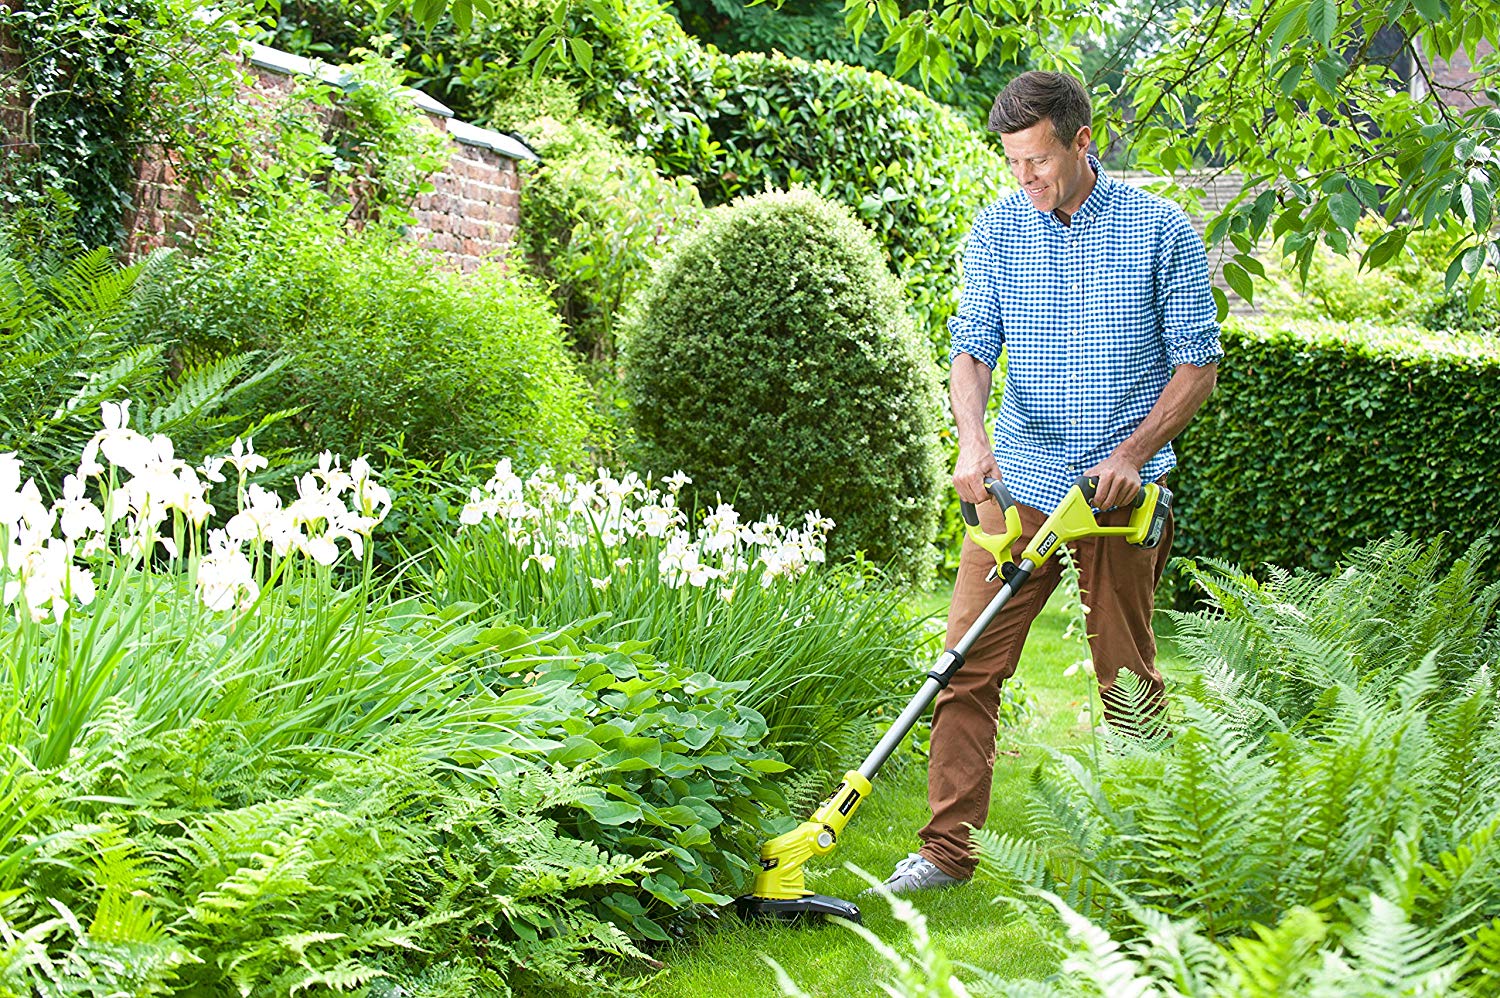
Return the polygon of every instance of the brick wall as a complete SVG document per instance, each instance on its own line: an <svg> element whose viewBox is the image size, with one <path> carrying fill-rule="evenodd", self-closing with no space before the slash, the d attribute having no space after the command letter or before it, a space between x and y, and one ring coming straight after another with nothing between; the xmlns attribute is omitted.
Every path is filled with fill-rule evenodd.
<svg viewBox="0 0 1500 998"><path fill-rule="evenodd" d="M515 138L455 120L447 108L416 90L412 97L425 114L428 127L448 135L451 157L447 166L429 178L435 190L420 196L412 207L414 222L407 230L412 239L442 255L454 269L471 272L487 261L502 259L514 239L519 220L520 178L517 160L536 156ZM199 211L189 192L184 189L172 160L158 151L141 162L134 209L127 221L127 253L134 257L171 242L175 234L191 234ZM341 75L338 70L257 45L249 57L251 73L245 100L270 105L284 100L294 89L297 76L317 74L335 83ZM338 111L322 112L327 124L338 127Z"/></svg>
<svg viewBox="0 0 1500 998"><path fill-rule="evenodd" d="M515 138L452 119L452 111L418 91L412 91L413 100L424 111L428 127L448 135L451 157L447 166L429 178L435 190L420 196L412 208L415 222L408 230L413 240L441 254L455 270L472 271L488 260L502 259L513 241L519 221L520 178L517 161L537 157ZM133 259L194 233L201 212L171 152L147 148L139 162L133 201L123 220L127 234L124 254ZM246 101L270 106L282 101L293 91L298 75L316 75L335 83L343 76L339 70L256 45L248 55L248 84L242 94ZM28 130L18 73L19 55L6 37L0 37L0 181L9 157L25 155ZM338 111L320 111L326 123L336 128L340 117ZM19 0L0 0L9 6Z"/></svg>
<svg viewBox="0 0 1500 998"><path fill-rule="evenodd" d="M27 96L23 89L19 70L22 63L21 52L8 31L0 26L0 184L10 180L7 165L34 154L35 146L31 143L26 111ZM0 6L14 10L21 0L0 0Z"/></svg>
<svg viewBox="0 0 1500 998"><path fill-rule="evenodd" d="M409 229L415 239L446 256L455 266L467 272L502 254L512 244L519 221L520 179L517 160L494 149L472 142L469 132L459 129L463 136L452 138L453 156L446 168L430 178L435 190L419 197L414 207L415 224Z"/></svg>

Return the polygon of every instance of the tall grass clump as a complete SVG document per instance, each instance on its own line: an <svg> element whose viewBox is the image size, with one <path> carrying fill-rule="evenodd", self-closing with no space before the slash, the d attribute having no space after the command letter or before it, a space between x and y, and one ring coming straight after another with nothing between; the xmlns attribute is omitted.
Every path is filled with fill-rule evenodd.
<svg viewBox="0 0 1500 998"><path fill-rule="evenodd" d="M543 627L584 619L602 640L647 642L654 655L725 681L748 683L740 701L766 717L771 739L792 764L822 767L866 739L875 716L903 693L905 674L920 637L901 595L865 566L827 566L823 543L834 524L814 511L790 526L775 518L745 523L731 504L718 503L694 527L677 497L688 479L678 474L657 485L631 472L619 479L602 469L592 480L542 469L523 481L506 460L464 510L462 531L437 543L430 583L438 600L489 601Z"/></svg>
<svg viewBox="0 0 1500 998"><path fill-rule="evenodd" d="M0 454L0 924L0 994L320 994L368 989L416 995L609 994L654 970L641 945L666 937L664 923L695 903L719 903L743 881L750 844L769 832L781 798L767 778L787 765L762 745L765 721L734 700L739 688L646 657L637 646L585 644L578 628L523 628L470 604L408 598L370 572L368 539L394 502L366 462L324 456L287 497L252 482L266 461L244 442L198 465L176 458L170 439L133 429L129 404L111 404L56 500L48 501L15 454Z"/></svg>

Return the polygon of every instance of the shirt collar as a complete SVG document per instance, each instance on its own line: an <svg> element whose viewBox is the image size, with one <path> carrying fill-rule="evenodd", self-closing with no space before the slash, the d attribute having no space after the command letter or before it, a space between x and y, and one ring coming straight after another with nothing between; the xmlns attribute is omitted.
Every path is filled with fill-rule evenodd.
<svg viewBox="0 0 1500 998"><path fill-rule="evenodd" d="M1095 175L1095 183L1093 189L1078 210L1071 216L1069 224L1076 225L1081 221L1086 221L1099 214L1105 209L1111 196L1113 186L1117 183L1107 176L1100 162L1093 154L1088 154L1087 160ZM1054 212L1049 212L1045 214L1051 221L1059 226L1063 225Z"/></svg>
<svg viewBox="0 0 1500 998"><path fill-rule="evenodd" d="M1099 160L1090 153L1086 159L1095 174L1095 184L1092 191L1072 217L1074 221L1090 218L1100 213L1108 203L1114 183L1105 173Z"/></svg>

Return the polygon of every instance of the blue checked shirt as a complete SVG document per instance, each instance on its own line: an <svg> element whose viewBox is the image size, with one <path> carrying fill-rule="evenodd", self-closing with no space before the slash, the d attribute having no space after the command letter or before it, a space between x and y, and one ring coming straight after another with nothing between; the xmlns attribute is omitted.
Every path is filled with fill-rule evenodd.
<svg viewBox="0 0 1500 998"><path fill-rule="evenodd" d="M965 352L994 370L1005 347L1007 366L1000 410L994 426L994 455L1013 498L1043 511L1053 510L1083 471L1107 457L1146 418L1177 365L1206 365L1222 357L1204 247L1182 210L1170 202L1107 177L1092 156L1097 185L1066 227L1052 214L1037 211L1021 189L985 207L977 217L965 249L963 289L956 314L949 320L950 360ZM1147 461L1141 478L1152 482L1177 464L1170 444Z"/></svg>

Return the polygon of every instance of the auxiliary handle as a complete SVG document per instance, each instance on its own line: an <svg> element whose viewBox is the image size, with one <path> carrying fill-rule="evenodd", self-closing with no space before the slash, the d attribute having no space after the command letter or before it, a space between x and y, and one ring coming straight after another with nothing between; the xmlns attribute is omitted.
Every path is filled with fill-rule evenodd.
<svg viewBox="0 0 1500 998"><path fill-rule="evenodd" d="M1014 501L1002 481L985 477L984 484L986 489L1003 512L1014 506ZM966 500L960 499L960 506L961 514L966 524L971 527L979 527L979 521L976 506Z"/></svg>
<svg viewBox="0 0 1500 998"><path fill-rule="evenodd" d="M985 488L1003 513L1005 531L1000 534L988 534L981 529L976 505L961 499L960 510L966 524L966 532L969 538L992 555L999 570L1012 565L1011 549L1022 533L1022 528L1019 511L1014 500L1001 480L986 477L984 481Z"/></svg>

